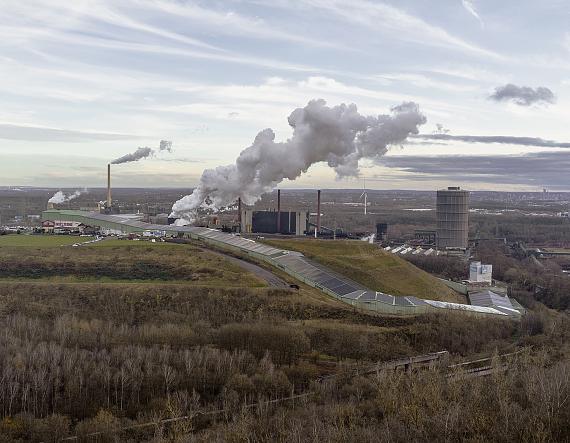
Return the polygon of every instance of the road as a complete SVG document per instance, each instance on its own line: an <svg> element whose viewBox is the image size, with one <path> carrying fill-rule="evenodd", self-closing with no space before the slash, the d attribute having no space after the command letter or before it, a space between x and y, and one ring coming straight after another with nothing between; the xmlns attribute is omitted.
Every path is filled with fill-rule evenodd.
<svg viewBox="0 0 570 443"><path fill-rule="evenodd" d="M239 266L243 269L254 274L259 278L263 280L270 286L275 288L286 289L290 288L289 284L271 272L255 264L233 256L228 254L223 253L209 249L208 252L218 255L231 262Z"/></svg>

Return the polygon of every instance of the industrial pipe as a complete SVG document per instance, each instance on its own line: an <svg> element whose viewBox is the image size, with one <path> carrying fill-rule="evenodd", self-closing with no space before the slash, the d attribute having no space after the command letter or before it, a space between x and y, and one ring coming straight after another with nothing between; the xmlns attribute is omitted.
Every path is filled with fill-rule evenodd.
<svg viewBox="0 0 570 443"><path fill-rule="evenodd" d="M242 232L242 208L241 197L239 197L238 200L238 215L239 231Z"/></svg>
<svg viewBox="0 0 570 443"><path fill-rule="evenodd" d="M281 192L279 188L277 191L277 233L281 233L281 215L280 217L281 211Z"/></svg>
<svg viewBox="0 0 570 443"><path fill-rule="evenodd" d="M321 213L321 190L318 190L317 197L317 225L315 233L315 238L317 237L320 232L321 228L321 219L320 221Z"/></svg>
<svg viewBox="0 0 570 443"><path fill-rule="evenodd" d="M108 171L107 196L107 206L109 209L112 205L111 185L111 166L112 165L108 164Z"/></svg>

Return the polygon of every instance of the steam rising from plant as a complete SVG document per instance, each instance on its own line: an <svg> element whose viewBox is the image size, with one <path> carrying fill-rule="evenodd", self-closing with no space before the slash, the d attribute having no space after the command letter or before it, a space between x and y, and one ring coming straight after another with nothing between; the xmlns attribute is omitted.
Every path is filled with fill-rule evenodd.
<svg viewBox="0 0 570 443"><path fill-rule="evenodd" d="M83 190L83 191L78 190L73 193L69 194L66 195L64 192L60 191L56 192L48 201L50 203L56 204L60 204L74 199L87 192L87 190Z"/></svg>
<svg viewBox="0 0 570 443"><path fill-rule="evenodd" d="M139 147L136 151L125 155L116 159L111 162L113 164L120 164L124 163L133 162L146 158L154 156L157 152L157 150L147 147ZM166 151L170 153L172 152L172 141L161 140L159 145L158 152Z"/></svg>
<svg viewBox="0 0 570 443"><path fill-rule="evenodd" d="M304 108L297 108L290 114L288 121L293 130L293 137L283 142L275 142L274 130L266 129L258 133L252 145L242 151L234 164L205 170L198 186L192 193L177 201L173 206L171 216L180 218L187 223L195 219L196 211L199 207L208 207L215 210L234 203L239 196L245 204L250 205L285 179L294 180L316 163L325 162L334 169L338 177L359 175L358 162L361 158L374 159L383 156L391 145L403 143L410 134L418 134L418 127L426 122L426 118L420 112L417 104L409 102L393 107L389 115L365 116L359 113L355 104L328 107L323 99L310 101Z"/></svg>

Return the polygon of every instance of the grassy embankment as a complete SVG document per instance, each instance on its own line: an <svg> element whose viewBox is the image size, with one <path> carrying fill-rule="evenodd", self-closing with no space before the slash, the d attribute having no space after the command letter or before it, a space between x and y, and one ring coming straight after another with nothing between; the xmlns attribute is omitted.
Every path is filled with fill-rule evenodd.
<svg viewBox="0 0 570 443"><path fill-rule="evenodd" d="M33 281L48 281L56 283L144 283L148 284L157 283L182 284L196 286L221 287L262 287L266 284L253 274L215 254L192 245L177 245L158 242L117 240L107 240L78 247L69 247L73 244L88 241L89 237L63 236L16 235L0 237L0 280Z"/></svg>
<svg viewBox="0 0 570 443"><path fill-rule="evenodd" d="M336 241L307 239L299 240L280 240L265 240L264 242L273 246L301 252L306 256L367 287L385 293L402 296L413 295L421 298L455 302L464 302L464 298L446 286L437 279L403 259L364 242L345 240Z"/></svg>
<svg viewBox="0 0 570 443"><path fill-rule="evenodd" d="M46 248L50 248L71 245L77 243L82 243L93 239L93 237L85 237L61 235L42 235L20 234L12 234L10 235L6 235L0 236L0 248L9 247L25 247Z"/></svg>

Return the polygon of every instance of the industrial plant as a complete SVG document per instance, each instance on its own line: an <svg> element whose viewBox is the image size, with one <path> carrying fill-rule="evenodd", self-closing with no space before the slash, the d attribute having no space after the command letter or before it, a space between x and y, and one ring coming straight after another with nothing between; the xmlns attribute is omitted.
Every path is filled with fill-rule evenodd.
<svg viewBox="0 0 570 443"><path fill-rule="evenodd" d="M461 310L483 315L520 316L522 311L518 307L510 309L504 306L497 306L485 298L485 305L478 305L475 298L471 305L425 300L414 296L400 297L372 290L313 263L300 253L272 247L244 237L250 234L261 234L295 236L313 235L318 238L323 230L321 223L321 190L317 190L317 206L312 223L310 209L303 211L293 211L282 208L281 199L281 190L277 190L277 207L264 211L244 208L240 198L237 203L237 229L231 229L227 232L206 226L178 226L174 224L152 224L144 221L145 214L121 214L118 206L113 204L111 184L111 166L107 165L107 200L101 203L100 211L60 210L54 209L53 205L41 215L45 231L68 228L73 233L86 230L99 232L106 235L137 235L149 237L170 237L194 239L221 249L239 252L265 262L314 287L339 300L362 309L389 314L409 315L442 310ZM452 187L437 193L437 223L436 240L438 249L455 249L467 248L468 220L468 192ZM381 246L387 239L388 227L387 223L376 223L376 233L368 236L370 242L379 241ZM473 264L472 277L478 281L486 280L489 269L479 264ZM405 245L391 250L392 254L411 252L414 248Z"/></svg>

